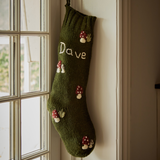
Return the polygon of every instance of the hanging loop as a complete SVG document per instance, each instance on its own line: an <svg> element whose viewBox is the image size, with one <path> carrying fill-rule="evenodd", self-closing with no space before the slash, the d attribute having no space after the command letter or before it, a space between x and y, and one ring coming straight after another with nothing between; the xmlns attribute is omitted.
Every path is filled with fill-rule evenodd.
<svg viewBox="0 0 160 160"><path fill-rule="evenodd" d="M70 0L66 0L67 5L66 3L66 5L70 6Z"/></svg>

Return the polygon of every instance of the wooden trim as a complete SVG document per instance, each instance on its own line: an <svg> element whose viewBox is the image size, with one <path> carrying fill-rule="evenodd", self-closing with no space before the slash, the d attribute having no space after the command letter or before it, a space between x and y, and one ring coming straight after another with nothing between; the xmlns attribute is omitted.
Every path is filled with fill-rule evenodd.
<svg viewBox="0 0 160 160"><path fill-rule="evenodd" d="M130 0L124 0L122 6L123 10L122 17L123 17L122 24L123 25L122 30L122 38L123 36L122 43L122 48L123 46L122 53L122 62L123 60L122 67L122 102L123 110L122 129L122 133L123 131L122 138L123 139L122 142L123 145L122 150L123 148L122 154L123 160L130 160L130 101L131 93L130 89L131 85L131 73L130 75L131 67L131 63L130 59L131 51L130 47L131 41L131 36L130 32L131 28L131 21L130 23L131 17L131 13Z"/></svg>
<svg viewBox="0 0 160 160"><path fill-rule="evenodd" d="M116 0L116 160L122 160L122 0Z"/></svg>

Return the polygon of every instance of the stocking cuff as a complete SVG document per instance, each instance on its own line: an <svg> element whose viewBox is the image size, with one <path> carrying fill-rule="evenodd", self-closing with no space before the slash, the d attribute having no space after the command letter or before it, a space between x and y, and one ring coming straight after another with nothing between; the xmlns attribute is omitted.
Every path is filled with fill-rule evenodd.
<svg viewBox="0 0 160 160"><path fill-rule="evenodd" d="M86 15L74 9L68 5L65 5L66 9L66 12L62 27L62 28L68 26L66 27L73 28L75 29L73 30L82 30L82 31L84 30L92 32L93 30L94 25L96 18L97 17L93 16Z"/></svg>

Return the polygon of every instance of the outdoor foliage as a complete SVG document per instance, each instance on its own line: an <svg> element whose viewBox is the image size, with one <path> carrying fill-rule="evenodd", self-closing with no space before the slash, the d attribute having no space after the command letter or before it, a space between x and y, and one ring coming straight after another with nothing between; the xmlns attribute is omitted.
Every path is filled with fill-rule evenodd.
<svg viewBox="0 0 160 160"><path fill-rule="evenodd" d="M0 45L0 92L10 93L9 92L9 46L7 45ZM39 62L30 62L30 72L29 70L30 77L30 81L28 81L30 87L30 91L35 91L39 90L39 85L40 87L39 80ZM21 54L21 91L24 92L24 72L25 68L24 67L24 51L22 47ZM27 63L29 63L28 61Z"/></svg>
<svg viewBox="0 0 160 160"><path fill-rule="evenodd" d="M9 93L9 46L7 45L0 45L0 49L1 47L0 52L0 91L3 92Z"/></svg>

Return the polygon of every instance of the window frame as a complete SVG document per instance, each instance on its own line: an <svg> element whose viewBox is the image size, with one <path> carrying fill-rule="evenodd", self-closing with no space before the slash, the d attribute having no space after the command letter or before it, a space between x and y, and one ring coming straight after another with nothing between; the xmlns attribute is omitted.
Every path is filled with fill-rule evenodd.
<svg viewBox="0 0 160 160"><path fill-rule="evenodd" d="M17 62L15 66L16 74L15 78L17 82L15 90L16 94L12 96L0 97L0 103L5 102L9 102L13 101L14 105L13 104L14 108L13 111L10 111L10 121L12 122L11 127L10 138L11 140L10 145L11 143L10 154L12 158L13 156L15 160L19 160L21 159L25 160L33 158L36 158L42 155L49 153L48 159L53 159L53 156L56 160L60 159L60 139L58 135L52 125L51 120L49 116L49 112L47 115L48 133L46 138L48 139L48 150L44 151L41 151L33 154L29 154L25 157L21 155L21 100L27 98L35 97L45 95L49 95L50 90L53 79L53 71L55 70L56 58L55 54L50 54L58 49L54 47L58 45L57 44L59 35L57 35L57 28L60 32L60 2L59 2L48 0L48 11L46 16L47 18L48 24L47 29L48 27L48 31L20 31L20 1L22 0L14 0L15 4L15 8L14 9L10 6L12 13L10 13L10 17L12 16L13 10L16 11L15 14L15 27L16 31L6 30L0 30L0 35L4 35L17 36L18 42L16 48L17 46L17 53L16 58ZM49 49L47 59L48 59L47 72L47 91L43 91L29 92L22 95L21 96L20 84L21 80L20 73L21 72L20 65L21 67L20 60L20 36L22 35L48 35L49 37ZM54 22L58 15L59 21L58 19L58 24L53 26L53 22L52 24L53 18L52 14L56 15L54 17ZM57 38L55 39L51 38L51 34ZM54 151L55 152L50 152L53 147ZM14 26L11 26L10 29L14 29ZM13 147L15 148L15 152L13 151ZM50 45L54 43L55 41L55 45ZM11 21L12 22L13 20L13 16ZM54 59L54 62L51 60ZM59 147L54 147L57 146Z"/></svg>

